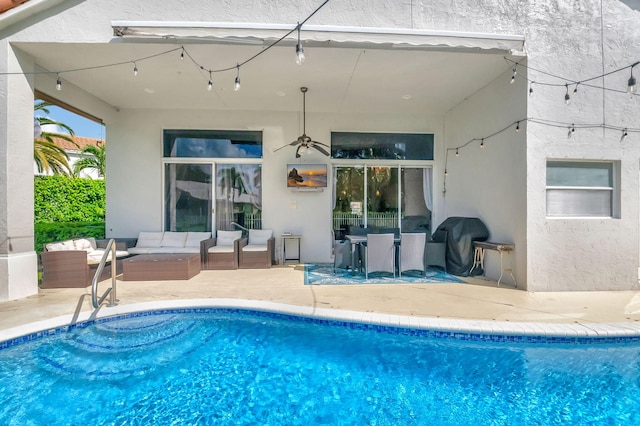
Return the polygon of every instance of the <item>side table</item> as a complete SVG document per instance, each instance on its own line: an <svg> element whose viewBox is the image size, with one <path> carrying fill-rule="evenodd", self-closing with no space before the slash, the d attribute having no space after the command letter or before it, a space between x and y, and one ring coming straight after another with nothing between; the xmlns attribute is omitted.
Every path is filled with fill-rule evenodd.
<svg viewBox="0 0 640 426"><path fill-rule="evenodd" d="M281 236L281 242L282 248L281 246L283 264L289 261L294 261L301 262L301 245L300 241L303 235L296 234L284 233ZM286 250L287 244L287 240L297 240L297 257L287 257Z"/></svg>

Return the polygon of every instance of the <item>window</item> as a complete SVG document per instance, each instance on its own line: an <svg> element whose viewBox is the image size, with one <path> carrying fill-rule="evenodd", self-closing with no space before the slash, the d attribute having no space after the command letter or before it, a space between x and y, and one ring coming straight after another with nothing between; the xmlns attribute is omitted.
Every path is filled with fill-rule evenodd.
<svg viewBox="0 0 640 426"><path fill-rule="evenodd" d="M587 161L558 161L548 160L547 164L546 199L548 217L614 217L617 209L616 205L618 198L616 180L616 168L613 162Z"/></svg>
<svg viewBox="0 0 640 426"><path fill-rule="evenodd" d="M337 132L331 132L331 157L337 159L359 159L422 160L433 160L433 154L434 134L373 133Z"/></svg>
<svg viewBox="0 0 640 426"><path fill-rule="evenodd" d="M164 130L164 157L197 158L262 158L262 131L231 131L209 130Z"/></svg>

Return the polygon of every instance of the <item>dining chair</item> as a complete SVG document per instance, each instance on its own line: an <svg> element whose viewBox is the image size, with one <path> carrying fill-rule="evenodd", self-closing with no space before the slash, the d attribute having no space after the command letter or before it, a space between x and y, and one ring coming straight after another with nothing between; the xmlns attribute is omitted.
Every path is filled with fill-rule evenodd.
<svg viewBox="0 0 640 426"><path fill-rule="evenodd" d="M425 260L426 266L441 266L446 274L447 271L446 260L446 247L448 232L444 230L439 230L434 233L432 238L428 239L425 245Z"/></svg>
<svg viewBox="0 0 640 426"><path fill-rule="evenodd" d="M395 252L394 233L388 233L386 234L367 234L367 240L365 244L365 278L368 279L368 274L371 272L391 272L395 278Z"/></svg>
<svg viewBox="0 0 640 426"><path fill-rule="evenodd" d="M401 276L403 271L417 270L422 272L422 276L426 276L426 264L425 257L426 233L402 233L399 249L400 253L399 260L399 275Z"/></svg>

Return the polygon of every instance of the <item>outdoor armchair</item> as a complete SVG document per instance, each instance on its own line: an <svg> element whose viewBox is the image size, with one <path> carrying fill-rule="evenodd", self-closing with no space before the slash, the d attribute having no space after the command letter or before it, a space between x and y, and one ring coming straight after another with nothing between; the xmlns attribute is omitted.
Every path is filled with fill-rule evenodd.
<svg viewBox="0 0 640 426"><path fill-rule="evenodd" d="M204 269L213 270L219 270L238 269L239 263L239 255L241 248L247 245L247 238L242 238L242 231L231 231L217 230L216 237L205 241L204 247L205 253L204 258L205 260Z"/></svg>
<svg viewBox="0 0 640 426"><path fill-rule="evenodd" d="M275 260L275 238L271 229L261 230L251 228L248 232L248 240L246 245L240 248L239 264L239 268L246 269L250 269L271 268Z"/></svg>

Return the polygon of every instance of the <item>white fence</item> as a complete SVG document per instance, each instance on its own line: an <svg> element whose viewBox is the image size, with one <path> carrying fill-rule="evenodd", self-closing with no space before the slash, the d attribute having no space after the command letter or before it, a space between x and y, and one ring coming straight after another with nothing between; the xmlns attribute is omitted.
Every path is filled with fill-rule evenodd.
<svg viewBox="0 0 640 426"><path fill-rule="evenodd" d="M378 227L389 228L398 227L398 214L394 212L387 213L369 213L367 216L367 227ZM341 229L344 225L359 226L364 224L364 217L360 215L348 213L333 213L333 229Z"/></svg>

